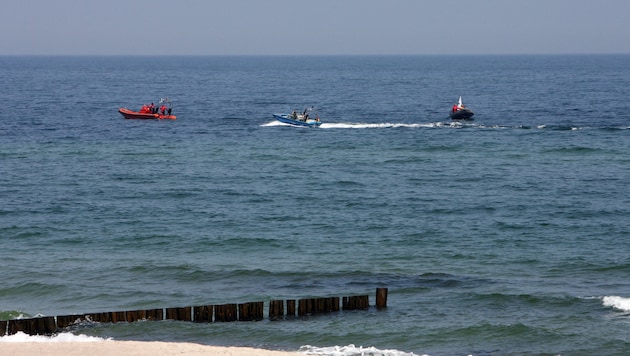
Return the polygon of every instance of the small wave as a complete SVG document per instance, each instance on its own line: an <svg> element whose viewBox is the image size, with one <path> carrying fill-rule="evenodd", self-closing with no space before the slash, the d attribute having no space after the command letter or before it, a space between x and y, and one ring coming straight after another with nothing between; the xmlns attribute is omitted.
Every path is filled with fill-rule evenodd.
<svg viewBox="0 0 630 356"><path fill-rule="evenodd" d="M28 335L22 332L17 332L16 334L5 336L0 337L0 342L24 342L28 343L37 342L99 342L104 341L111 340L111 338L106 339L99 337L90 336L84 335L77 335L69 333L62 333L51 336L33 335Z"/></svg>
<svg viewBox="0 0 630 356"><path fill-rule="evenodd" d="M594 148L583 146L573 146L571 147L561 147L548 150L545 150L544 153L548 153L571 154L584 155L586 154L597 153L606 152L602 149L598 148Z"/></svg>
<svg viewBox="0 0 630 356"><path fill-rule="evenodd" d="M361 346L357 347L353 344L346 346L316 347L315 346L307 345L300 347L299 352L309 355L343 356L418 356L417 354L404 352L397 350L380 350L374 347L365 347Z"/></svg>
<svg viewBox="0 0 630 356"><path fill-rule="evenodd" d="M611 307L615 309L621 310L626 312L630 312L630 298L625 298L617 296L606 296L602 298L603 305L607 307Z"/></svg>
<svg viewBox="0 0 630 356"><path fill-rule="evenodd" d="M0 320L21 319L33 317L31 315L25 314L23 312L15 310L11 310L13 311L0 311Z"/></svg>

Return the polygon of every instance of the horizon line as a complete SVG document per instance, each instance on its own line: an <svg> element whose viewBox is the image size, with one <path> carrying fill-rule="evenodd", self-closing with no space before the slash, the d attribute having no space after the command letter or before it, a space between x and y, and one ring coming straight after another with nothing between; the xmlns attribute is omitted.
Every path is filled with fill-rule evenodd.
<svg viewBox="0 0 630 356"><path fill-rule="evenodd" d="M340 53L336 54L332 53L328 54L307 53L303 54L284 54L280 53L276 54L208 54L121 54L110 54L102 53L98 54L82 53L67 54L61 53L0 53L0 57L405 57L436 56L463 57L467 56L471 57L478 56L585 56L593 56L626 55L630 55L630 52L568 52L548 53L544 52L522 53L445 53L403 54L389 53L385 54L369 53L347 54Z"/></svg>

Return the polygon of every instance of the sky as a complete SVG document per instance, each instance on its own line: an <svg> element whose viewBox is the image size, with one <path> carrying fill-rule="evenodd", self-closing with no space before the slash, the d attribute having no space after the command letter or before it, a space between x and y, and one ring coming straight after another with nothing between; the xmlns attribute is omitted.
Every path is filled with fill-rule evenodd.
<svg viewBox="0 0 630 356"><path fill-rule="evenodd" d="M536 54L630 53L630 0L175 0L0 0L0 55L429 55L452 54Z"/></svg>

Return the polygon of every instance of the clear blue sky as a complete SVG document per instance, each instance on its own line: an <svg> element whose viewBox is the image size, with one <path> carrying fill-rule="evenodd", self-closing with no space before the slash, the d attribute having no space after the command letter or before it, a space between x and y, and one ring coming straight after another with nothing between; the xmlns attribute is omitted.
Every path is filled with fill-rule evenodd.
<svg viewBox="0 0 630 356"><path fill-rule="evenodd" d="M0 55L27 54L102 54L107 55L130 54L150 55L311 54L544 54L567 53L630 53L630 0L170 0L1 0Z"/></svg>

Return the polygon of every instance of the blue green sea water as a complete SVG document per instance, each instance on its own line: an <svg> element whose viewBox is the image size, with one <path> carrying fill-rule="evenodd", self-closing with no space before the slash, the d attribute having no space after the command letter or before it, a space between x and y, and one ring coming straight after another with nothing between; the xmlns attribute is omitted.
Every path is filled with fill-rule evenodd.
<svg viewBox="0 0 630 356"><path fill-rule="evenodd" d="M0 319L213 304L369 294L373 304L375 287L388 287L388 306L385 310L345 311L286 320L203 324L169 321L80 325L66 332L122 340L190 341L204 344L246 346L327 354L356 355L360 346L382 355L624 355L630 353L630 197L627 186L630 181L630 55L565 55L561 56L443 56L37 57L0 57L0 242ZM137 108L168 95L177 121L125 120L117 111L119 107ZM316 105L323 122L319 128L296 128L273 121L272 114ZM474 121L452 122L447 114L460 95L475 114Z"/></svg>

